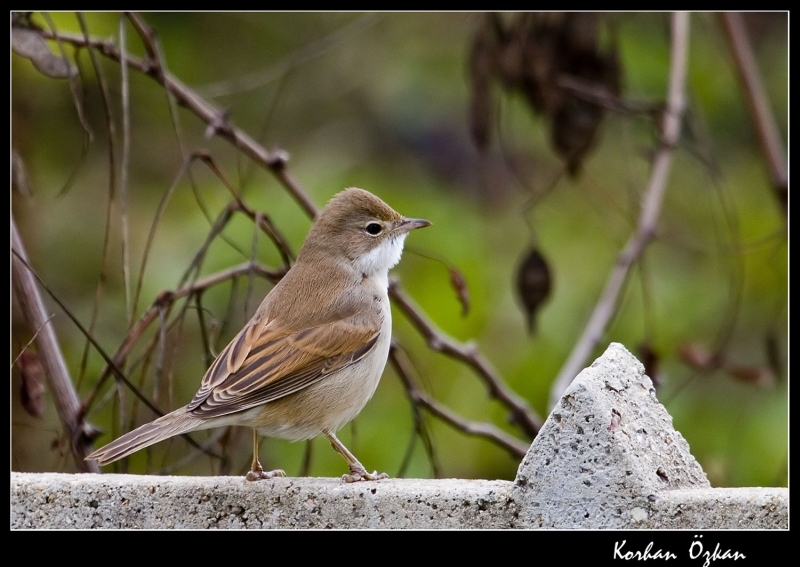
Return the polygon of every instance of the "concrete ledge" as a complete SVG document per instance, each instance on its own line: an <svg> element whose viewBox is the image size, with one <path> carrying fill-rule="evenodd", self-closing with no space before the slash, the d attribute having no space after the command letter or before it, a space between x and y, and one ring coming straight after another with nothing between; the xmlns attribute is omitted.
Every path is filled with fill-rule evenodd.
<svg viewBox="0 0 800 567"><path fill-rule="evenodd" d="M250 483L239 477L176 477L11 472L11 529L162 528L481 528L571 528L788 529L788 488L713 489L662 405L640 363L621 345L613 343L601 357L575 379L546 421L519 468L515 481L389 479L371 483L341 484L338 478L286 478Z"/></svg>
<svg viewBox="0 0 800 567"><path fill-rule="evenodd" d="M740 530L763 529L788 529L788 488L708 488L704 489L674 490L663 493L652 502L650 518L637 527L646 528L682 529L687 527L687 518L691 519L691 527L699 529L735 529Z"/></svg>
<svg viewBox="0 0 800 567"><path fill-rule="evenodd" d="M339 478L283 478L251 483L240 477L166 477L126 475L85 475L12 473L12 528L146 528L436 528L506 528L514 526L515 505L511 497L513 485L510 481L462 480L413 480L392 479L369 483L341 484Z"/></svg>

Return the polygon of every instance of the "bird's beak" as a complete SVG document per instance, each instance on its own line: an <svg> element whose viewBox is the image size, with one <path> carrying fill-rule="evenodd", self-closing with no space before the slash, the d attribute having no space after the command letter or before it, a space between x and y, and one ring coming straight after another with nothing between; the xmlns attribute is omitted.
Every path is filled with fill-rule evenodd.
<svg viewBox="0 0 800 567"><path fill-rule="evenodd" d="M431 222L423 219L416 219L404 218L397 226L397 230L401 232L408 232L412 230L426 227L431 225Z"/></svg>

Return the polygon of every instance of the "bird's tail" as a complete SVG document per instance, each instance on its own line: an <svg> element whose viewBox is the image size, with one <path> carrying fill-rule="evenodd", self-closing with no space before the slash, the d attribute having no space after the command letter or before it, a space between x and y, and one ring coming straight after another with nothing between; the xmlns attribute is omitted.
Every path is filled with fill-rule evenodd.
<svg viewBox="0 0 800 567"><path fill-rule="evenodd" d="M184 407L174 411L121 436L117 439L88 455L85 459L97 461L99 465L105 465L115 461L143 448L147 447L163 440L195 429L202 424L202 420L194 417Z"/></svg>

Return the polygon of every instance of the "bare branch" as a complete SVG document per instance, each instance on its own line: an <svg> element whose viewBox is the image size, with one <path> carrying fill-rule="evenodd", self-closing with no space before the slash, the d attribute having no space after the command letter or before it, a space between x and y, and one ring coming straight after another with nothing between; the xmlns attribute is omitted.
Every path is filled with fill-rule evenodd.
<svg viewBox="0 0 800 567"><path fill-rule="evenodd" d="M474 344L463 344L459 343L434 326L399 286L396 281L391 281L389 291L392 298L426 340L431 349L456 359L472 367L486 384L490 395L511 409L511 420L533 439L537 434L542 422L540 418L527 402L511 391L488 361L482 356Z"/></svg>
<svg viewBox="0 0 800 567"><path fill-rule="evenodd" d="M290 266L293 255L290 245L280 233L267 215L262 212L257 213L254 209L245 203L240 196L229 179L225 176L221 169L217 166L212 157L205 152L195 152L192 157L200 160L207 165L226 186L232 194L236 200L237 210L241 211L266 233L275 245L287 269Z"/></svg>
<svg viewBox="0 0 800 567"><path fill-rule="evenodd" d="M466 434L485 438L490 440L507 451L514 457L520 459L526 455L530 444L522 441L512 436L491 424L471 421L464 418L446 406L440 403L417 386L408 370L397 356L396 348L390 350L390 359L406 389L413 404L424 407L431 413L460 431Z"/></svg>
<svg viewBox="0 0 800 567"><path fill-rule="evenodd" d="M91 442L98 433L96 429L82 419L81 403L72 382L57 339L34 278L23 261L27 261L26 252L15 223L12 218L12 248L17 255L12 255L12 277L16 298L33 333L38 331L35 338L38 353L43 365L54 400L65 434L70 441L71 452L77 469L83 472L100 472L96 462L88 462L83 460L91 451Z"/></svg>
<svg viewBox="0 0 800 567"><path fill-rule="evenodd" d="M754 54L740 13L725 12L720 15L733 56L735 67L743 87L758 136L762 151L767 163L772 185L784 216L788 213L788 176L785 152L774 116L770 109L767 95L760 77Z"/></svg>
<svg viewBox="0 0 800 567"><path fill-rule="evenodd" d="M225 117L225 113L208 102L169 73L163 72L160 68L136 58L129 57L126 61L129 66L153 78L165 87L177 100L180 104L188 108L206 123L216 125L215 131L221 137L231 142L246 155L271 171L280 179L304 211L312 217L316 215L318 208L304 190L285 169L285 165L288 160L288 154L281 150L269 152L244 132L230 125ZM78 46L95 48L100 53L113 60L120 62L121 58L119 51L113 42L87 38L61 32L56 34L45 32L41 32L46 39L57 39Z"/></svg>
<svg viewBox="0 0 800 567"><path fill-rule="evenodd" d="M639 258L646 246L654 237L674 150L679 140L682 116L685 108L685 85L688 49L689 14L684 12L679 12L672 15L672 51L668 91L659 147L654 157L652 173L645 195L637 229L620 254L584 331L558 375L552 387L549 402L550 407L554 407L567 387L584 366L591 352L600 342L610 321L617 309L619 298L631 268Z"/></svg>

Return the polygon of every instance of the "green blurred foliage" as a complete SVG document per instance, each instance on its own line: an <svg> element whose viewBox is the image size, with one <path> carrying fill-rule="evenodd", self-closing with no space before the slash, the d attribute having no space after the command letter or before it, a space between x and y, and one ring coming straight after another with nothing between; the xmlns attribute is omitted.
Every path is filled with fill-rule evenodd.
<svg viewBox="0 0 800 567"><path fill-rule="evenodd" d="M584 327L617 256L634 229L655 143L652 124L636 116L607 115L598 141L577 178L558 177L562 166L549 145L545 122L516 95L496 93L500 112L492 147L481 157L469 140L467 53L482 15L466 13L143 13L157 35L169 72L230 115L230 121L266 146L290 152L289 170L320 206L337 191L354 184L378 194L403 214L431 219L434 226L409 237L404 258L394 272L412 298L442 331L461 341L473 341L514 390L545 416L550 385ZM788 246L786 220L776 203L748 110L717 16L693 14L688 89L690 107L670 175L658 232L628 282L617 313L595 357L613 340L635 352L644 340L659 354L659 396L715 486L786 486L788 482ZM34 269L82 322L89 325L101 272L109 195L108 131L96 75L86 51L64 48L82 69L77 91L93 137L88 145L68 82L44 77L24 58L12 56L12 146L25 163L32 196L12 195L12 209ZM162 290L175 289L230 195L222 182L202 164L192 165L190 178L180 175L185 153L205 148L253 208L267 213L297 251L311 223L277 180L219 137L204 138L206 126L184 108L173 114L166 94L152 79L130 71L129 238L134 286L160 199L176 185L155 231L134 322ZM389 366L374 399L340 437L366 466L396 475L407 451L411 451L405 476L430 477L434 470L414 427L408 397ZM624 99L658 102L666 95L670 52L667 14L607 14L604 41L614 41L620 53ZM504 407L488 398L485 387L467 366L432 352L406 319L395 310L394 330L427 392L468 419L491 422L517 436ZM125 371L165 411L189 401L207 365L195 307L182 323L171 327L161 373L156 355L137 347ZM501 448L425 416L440 477L513 479L518 462ZM42 419L29 416L19 406L19 374L12 370L12 470L72 471L55 411L49 399ZM772 13L746 15L764 85L785 141L788 129L788 15ZM108 354L118 349L129 327L121 253L120 194L113 205L107 268L94 334ZM210 289L202 298L216 353L253 311L270 287L263 279L242 280ZM534 240L550 262L554 290L538 316L538 334L529 337L513 291L516 265ZM699 372L678 355L685 344L721 349L738 365L763 368L770 364L769 347L778 350L778 373L769 385L742 383L723 371ZM88 395L105 364L91 348L84 366L85 339L51 301L60 344L83 398ZM255 236L252 222L237 215L211 247L201 273L206 276L248 260ZM228 468L205 456L175 471L180 474L243 474L250 463L250 432L237 427L227 433ZM88 418L106 431L97 445L154 416L140 407L120 424L118 404L107 386ZM99 56L115 122L114 170L118 184L121 165L121 81L119 65ZM192 449L175 438L131 457L130 470L141 472L176 463ZM269 439L262 443L262 463L300 473L307 446ZM312 444L310 475L336 476L345 471L342 459L317 438ZM91 36L119 40L119 13L84 14ZM463 316L446 267L455 266L466 278L472 309ZM12 360L32 337L15 307L12 322ZM280 256L262 233L255 256L267 266L280 267ZM60 32L81 33L74 13L49 14ZM139 58L145 52L135 30L127 25L128 51ZM531 209L527 202L556 180L553 189ZM34 13L33 20L46 29L47 21Z"/></svg>

